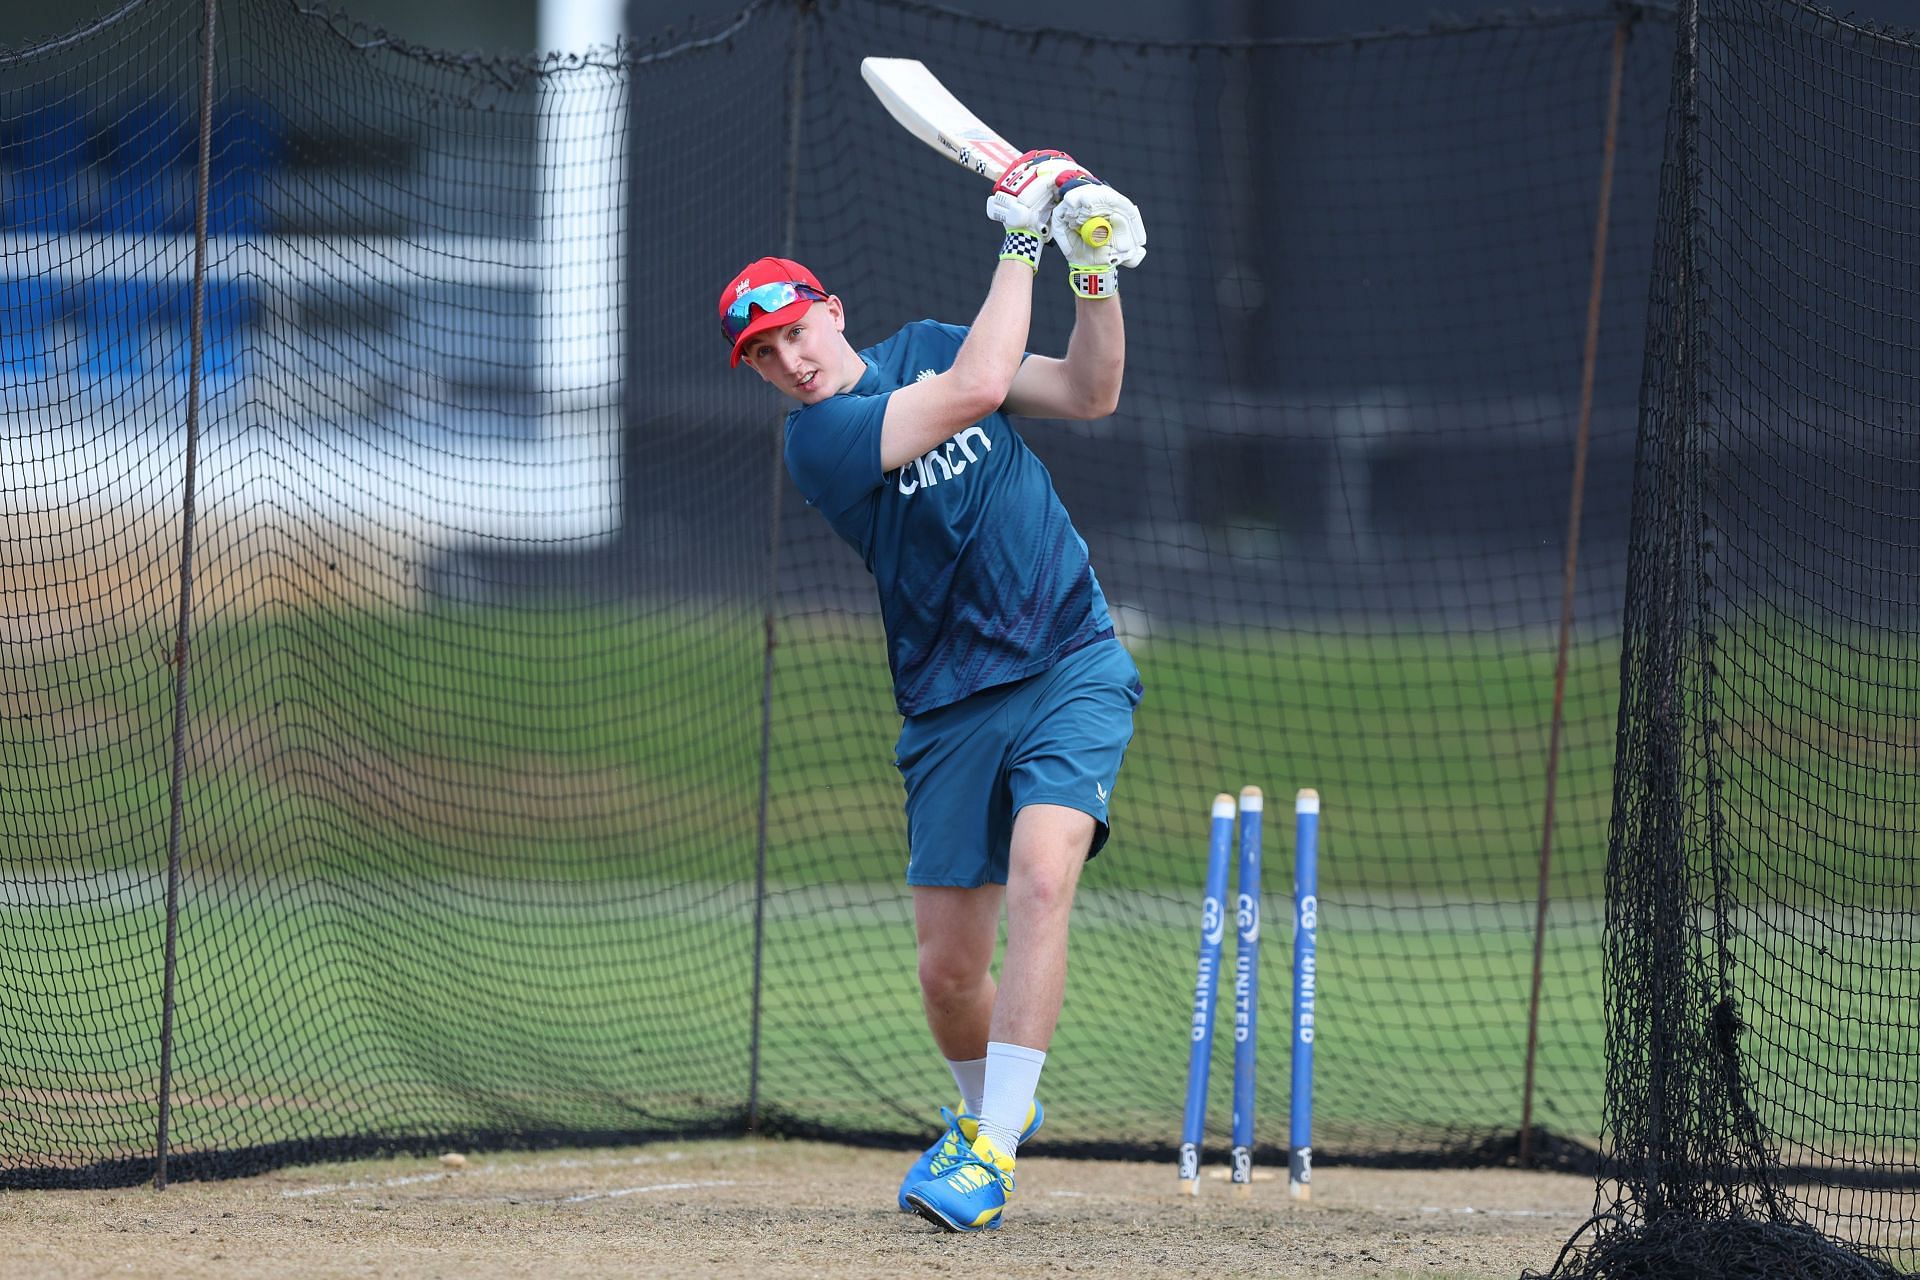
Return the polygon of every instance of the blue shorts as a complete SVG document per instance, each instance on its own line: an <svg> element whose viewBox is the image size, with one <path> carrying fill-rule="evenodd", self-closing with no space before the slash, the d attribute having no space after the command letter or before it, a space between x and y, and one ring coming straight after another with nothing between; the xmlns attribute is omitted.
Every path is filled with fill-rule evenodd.
<svg viewBox="0 0 1920 1280"><path fill-rule="evenodd" d="M1022 806L1039 803L1065 806L1090 814L1097 824L1089 858L1098 852L1108 838L1108 802L1133 730L1132 714L1143 693L1138 670L1124 646L1109 638L1070 654L1045 672L976 693L960 701L909 718L902 727L895 762L904 779L910 855L906 881L911 885L970 887L1007 881L1012 820Z"/></svg>

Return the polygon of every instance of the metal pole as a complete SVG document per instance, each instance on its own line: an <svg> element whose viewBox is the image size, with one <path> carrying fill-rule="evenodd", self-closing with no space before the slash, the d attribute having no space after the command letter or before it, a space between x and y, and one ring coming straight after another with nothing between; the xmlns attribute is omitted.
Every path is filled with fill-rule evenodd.
<svg viewBox="0 0 1920 1280"><path fill-rule="evenodd" d="M1614 29L1611 76L1592 257L1572 483L1567 524L1558 645L1546 771L1538 875L1535 931L1518 1155L1522 1167L1532 1164L1532 1115L1547 916L1550 897L1550 873L1559 762L1564 726L1564 704L1588 457L1599 329L1625 53L1631 19L1623 19Z"/></svg>
<svg viewBox="0 0 1920 1280"><path fill-rule="evenodd" d="M778 620L779 554L781 540L784 486L781 435L777 427L773 434L766 600L763 622L762 711L754 904L750 1060L747 1131L757 1131L760 1121L759 1085L762 1030L766 884L768 841L773 693ZM796 8L790 60L788 106L788 150L781 253L791 259L796 250L798 199L805 72L807 20L813 6L804 0Z"/></svg>
<svg viewBox="0 0 1920 1280"><path fill-rule="evenodd" d="M172 664L174 671L174 720L172 746L164 956L154 1187L161 1191L167 1186L175 1009L184 776L193 574L193 549L196 527L195 489L205 325L205 296L215 32L217 0L203 0L193 263L190 310L191 367L188 378L181 528L179 601Z"/></svg>

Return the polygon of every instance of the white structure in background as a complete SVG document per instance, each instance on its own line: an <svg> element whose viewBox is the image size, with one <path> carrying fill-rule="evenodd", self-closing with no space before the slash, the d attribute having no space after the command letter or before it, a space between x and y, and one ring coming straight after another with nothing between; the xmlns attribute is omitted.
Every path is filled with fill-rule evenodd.
<svg viewBox="0 0 1920 1280"><path fill-rule="evenodd" d="M546 387L557 409L617 408L623 323L624 241L624 181L627 85L613 73L589 68L546 81L540 131L543 247L542 322ZM613 46L622 34L623 0L540 0L538 36L542 50L574 53Z"/></svg>
<svg viewBox="0 0 1920 1280"><path fill-rule="evenodd" d="M542 178L540 238L252 236L215 239L207 263L211 279L245 274L269 290L292 291L344 280L407 287L423 281L504 288L541 272L542 375L551 398L542 439L495 438L475 429L452 451L441 440L412 440L409 429L440 420L438 403L402 410L392 433L367 430L374 407L304 394L331 371L320 351L280 351L302 376L273 377L274 368L255 368L242 388L210 388L196 479L202 525L221 528L246 515L298 510L389 559L424 565L448 549L479 542L583 543L613 537L619 529L627 86L615 73L591 68L546 81L539 142ZM181 396L174 386L134 394L110 378L81 392L62 374L25 383L0 379L0 471L21 481L0 486L0 519L63 517L105 546L118 544L126 518L167 517L178 510L183 479ZM72 283L131 273L178 285L191 278L193 237L0 235L0 270ZM621 0L541 0L539 39L545 49L577 52L614 46L621 33ZM297 457L263 446L254 429L263 418L300 442ZM330 407L351 414L353 430L328 430Z"/></svg>

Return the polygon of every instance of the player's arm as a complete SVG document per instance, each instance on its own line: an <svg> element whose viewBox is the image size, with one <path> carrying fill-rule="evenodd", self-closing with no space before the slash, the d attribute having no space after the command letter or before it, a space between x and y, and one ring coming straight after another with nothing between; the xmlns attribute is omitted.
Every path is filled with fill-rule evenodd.
<svg viewBox="0 0 1920 1280"><path fill-rule="evenodd" d="M1030 326L1033 270L1022 261L1003 260L997 266L985 301L950 368L931 378L911 384L890 393L882 424L880 444L882 472L891 471L934 448L1003 405L1019 368Z"/></svg>
<svg viewBox="0 0 1920 1280"><path fill-rule="evenodd" d="M1055 150L1025 152L1001 177L987 203L987 215L1005 228L1001 256L986 298L949 370L891 393L882 423L880 447L882 472L888 472L929 451L1004 405L1019 369L1030 329L1033 278L1059 196L1058 175L1079 170L1070 158Z"/></svg>
<svg viewBox="0 0 1920 1280"><path fill-rule="evenodd" d="M1125 333L1117 287L1116 266L1133 266L1144 258L1145 231L1134 203L1090 175L1084 175L1063 194L1052 217L1051 236L1068 259L1070 283L1076 296L1075 321L1064 358L1031 357L1019 368L1004 406L1007 412L1022 416L1083 420L1107 416L1117 407L1125 366ZM1083 224L1095 217L1107 219L1112 233L1102 246L1090 246L1079 233Z"/></svg>
<svg viewBox="0 0 1920 1280"><path fill-rule="evenodd" d="M1086 421L1110 415L1117 407L1125 365L1125 334L1119 298L1077 299L1074 325L1064 358L1031 356L1022 363L1002 407L1007 413L1019 416Z"/></svg>

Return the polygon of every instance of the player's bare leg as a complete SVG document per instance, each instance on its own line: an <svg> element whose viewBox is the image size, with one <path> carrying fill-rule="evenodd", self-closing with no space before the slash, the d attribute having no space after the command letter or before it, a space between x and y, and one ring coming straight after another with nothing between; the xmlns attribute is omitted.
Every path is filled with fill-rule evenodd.
<svg viewBox="0 0 1920 1280"><path fill-rule="evenodd" d="M1063 806L1034 803L1019 810L1013 826L1006 900L1007 942L998 996L994 1003L989 1039L1045 1051L1050 1044L1062 1004L1067 964L1069 917L1078 880L1092 842L1096 822L1089 814Z"/></svg>
<svg viewBox="0 0 1920 1280"><path fill-rule="evenodd" d="M924 1010L933 1039L944 1056L955 1061L985 1058L997 990L991 969L1005 887L988 883L974 889L916 885L914 895L919 977Z"/></svg>

